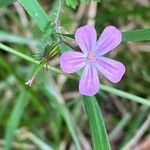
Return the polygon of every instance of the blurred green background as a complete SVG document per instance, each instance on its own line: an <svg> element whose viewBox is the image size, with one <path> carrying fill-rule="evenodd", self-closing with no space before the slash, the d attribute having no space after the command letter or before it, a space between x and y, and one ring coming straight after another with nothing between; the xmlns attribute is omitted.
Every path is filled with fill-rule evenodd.
<svg viewBox="0 0 150 150"><path fill-rule="evenodd" d="M90 132L87 119L83 105L83 100L78 91L78 81L72 79L51 70L48 71L44 70L38 75L31 88L25 85L33 70L35 65L11 54L0 50L0 149L4 149L5 146L9 146L13 139L12 149L23 149L27 150L34 149L48 149L71 150L75 149L72 137L79 138L83 150L91 150L91 143ZM75 29L82 25L86 24L90 21L94 21L98 36L106 26L113 25L119 28L122 32L134 29L150 28L150 2L147 0L107 0L96 4L96 2L91 4L80 3L74 10L63 3L60 18L60 25L65 33L74 33ZM150 150L150 109L148 107L108 93L101 90L96 96L99 103L102 109L105 122L113 150L117 150L124 146L127 146L134 139L136 134L147 120L147 125L139 138L133 145L131 149L138 150ZM101 78L102 83L147 99L150 99L150 41L146 42L132 42L122 43L117 50L109 53L109 57L119 60L126 66L126 73L121 82L116 85L112 84L102 77ZM16 2L8 6L0 8L0 42L24 54L31 56L35 53L37 44L42 36L42 33L30 17L19 3ZM40 4L48 14L53 7L54 0L39 0ZM53 66L59 68L58 58L48 63ZM94 18L90 18L89 12L95 12ZM91 11L91 6L94 9ZM77 131L78 136L75 135Z"/></svg>

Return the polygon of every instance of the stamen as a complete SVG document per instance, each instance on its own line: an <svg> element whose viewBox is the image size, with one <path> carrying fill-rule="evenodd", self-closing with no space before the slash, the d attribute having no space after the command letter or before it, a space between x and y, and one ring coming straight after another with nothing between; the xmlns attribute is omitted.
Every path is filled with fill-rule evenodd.
<svg viewBox="0 0 150 150"><path fill-rule="evenodd" d="M90 61L95 61L96 59L96 57L94 53L89 53L87 57Z"/></svg>

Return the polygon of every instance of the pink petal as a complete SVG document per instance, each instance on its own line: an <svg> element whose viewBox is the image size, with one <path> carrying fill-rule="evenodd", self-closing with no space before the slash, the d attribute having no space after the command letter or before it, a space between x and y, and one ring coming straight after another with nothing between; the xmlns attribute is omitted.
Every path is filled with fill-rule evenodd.
<svg viewBox="0 0 150 150"><path fill-rule="evenodd" d="M121 63L112 59L107 58L103 57L100 57L95 64L95 65L100 72L107 78L111 81L111 82L116 83L120 81L125 72L125 66Z"/></svg>
<svg viewBox="0 0 150 150"><path fill-rule="evenodd" d="M60 60L60 67L64 72L69 73L73 73L79 70L83 67L85 66L85 57L83 53L79 52L71 51L67 51L69 52L64 52L60 57L59 62Z"/></svg>
<svg viewBox="0 0 150 150"><path fill-rule="evenodd" d="M84 53L87 54L87 52L92 51L96 50L95 49L96 41L96 32L94 27L90 25L86 25L82 27L81 27L76 30L75 35L76 42Z"/></svg>
<svg viewBox="0 0 150 150"><path fill-rule="evenodd" d="M33 77L32 77L26 82L25 83L25 84L30 86L31 87L33 82L35 79L34 75Z"/></svg>
<svg viewBox="0 0 150 150"><path fill-rule="evenodd" d="M122 39L122 35L121 33L116 27L112 26L109 26L105 28L97 42L96 48L96 52L97 51L99 55L103 55L115 48L121 43Z"/></svg>
<svg viewBox="0 0 150 150"><path fill-rule="evenodd" d="M87 96L95 95L99 90L99 81L98 74L96 68L92 65L90 64L85 67L84 71L80 80L79 86L79 90L82 95L89 95Z"/></svg>

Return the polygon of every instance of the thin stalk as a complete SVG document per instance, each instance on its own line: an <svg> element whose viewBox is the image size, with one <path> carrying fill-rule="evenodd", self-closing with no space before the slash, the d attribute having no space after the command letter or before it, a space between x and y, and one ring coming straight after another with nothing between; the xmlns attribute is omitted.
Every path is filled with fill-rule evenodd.
<svg viewBox="0 0 150 150"><path fill-rule="evenodd" d="M114 88L103 85L101 85L101 89L108 92L113 94L124 98L129 99L138 103L144 104L145 105L150 106L150 99L146 99L135 95L133 94L128 93Z"/></svg>
<svg viewBox="0 0 150 150"><path fill-rule="evenodd" d="M135 95L133 94L128 93L114 88L106 86L101 84L101 90L108 92L121 97L134 101L138 103L140 103L144 105L150 106L150 99L146 99ZM23 59L35 64L39 64L39 61L36 61L32 58L31 57L21 53L1 43L0 42L0 46L1 50L3 50L7 52L15 55ZM47 69L49 69L60 74L62 74L70 78L77 80L79 78L72 76L74 75L68 75L63 72L59 69L53 67L49 65L47 67L49 68ZM45 67L46 67L46 66L42 66Z"/></svg>
<svg viewBox="0 0 150 150"><path fill-rule="evenodd" d="M0 42L0 46L1 50L3 50L7 52L15 55L21 58L30 62L38 65L39 63L39 61L37 61L32 58L31 57L21 53L22 52L19 52L1 43ZM62 74L71 78L75 79L77 78L71 75L68 75L63 72L60 70L49 65L46 66L45 64L43 67L46 67L51 70L60 74Z"/></svg>

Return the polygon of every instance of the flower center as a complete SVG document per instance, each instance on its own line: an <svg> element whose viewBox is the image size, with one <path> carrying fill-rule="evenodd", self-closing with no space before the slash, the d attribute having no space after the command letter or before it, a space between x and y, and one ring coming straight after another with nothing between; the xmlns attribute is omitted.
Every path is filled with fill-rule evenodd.
<svg viewBox="0 0 150 150"><path fill-rule="evenodd" d="M94 61L96 60L96 57L94 53L89 53L87 57L89 59L87 60Z"/></svg>

